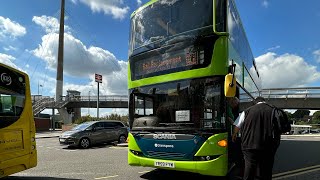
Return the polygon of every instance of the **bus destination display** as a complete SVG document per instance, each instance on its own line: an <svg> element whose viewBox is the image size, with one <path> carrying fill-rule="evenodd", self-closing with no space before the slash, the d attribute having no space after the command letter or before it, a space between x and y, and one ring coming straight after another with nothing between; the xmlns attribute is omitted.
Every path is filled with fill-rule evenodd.
<svg viewBox="0 0 320 180"><path fill-rule="evenodd" d="M197 65L199 64L199 56L197 51L189 51L189 48L178 52L170 53L166 53L162 55L158 56L153 56L152 58L148 58L135 62L135 75L136 77L143 76L151 74L169 70L174 69L186 67Z"/></svg>

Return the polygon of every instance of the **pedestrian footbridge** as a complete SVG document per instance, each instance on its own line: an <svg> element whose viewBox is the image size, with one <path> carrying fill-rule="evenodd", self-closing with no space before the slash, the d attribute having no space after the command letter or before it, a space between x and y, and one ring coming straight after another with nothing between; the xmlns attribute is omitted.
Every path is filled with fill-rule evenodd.
<svg viewBox="0 0 320 180"><path fill-rule="evenodd" d="M320 87L303 87L299 88L283 88L263 89L259 94L265 98L267 102L276 106L280 108L287 109L299 109L320 110ZM33 106L34 114L36 115L42 111L47 108L54 109L58 109L63 107L68 108L97 108L98 96L83 96L63 97L61 102L57 103L53 98L46 96L33 96ZM128 95L110 95L108 96L99 96L99 108L128 108ZM243 98L240 94L241 105L243 108L251 106L253 102L247 98Z"/></svg>
<svg viewBox="0 0 320 180"><path fill-rule="evenodd" d="M267 102L276 106L283 109L301 109L316 110L320 110L320 87L302 87L300 88L283 88L263 89L260 93L260 95L265 98ZM248 101L242 100L242 103L246 108L254 103Z"/></svg>

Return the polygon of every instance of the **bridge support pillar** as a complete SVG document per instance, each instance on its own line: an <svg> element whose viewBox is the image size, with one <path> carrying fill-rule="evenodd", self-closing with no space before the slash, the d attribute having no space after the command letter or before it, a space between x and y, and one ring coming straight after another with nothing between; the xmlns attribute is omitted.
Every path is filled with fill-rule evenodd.
<svg viewBox="0 0 320 180"><path fill-rule="evenodd" d="M69 108L71 107L67 108L67 112L72 115L72 123L76 122L74 121L76 120L80 118L81 118L81 108Z"/></svg>
<svg viewBox="0 0 320 180"><path fill-rule="evenodd" d="M63 124L68 125L68 124L72 124L72 114L69 114L66 108L60 108L59 110L58 108L59 115L60 113L60 117L62 120Z"/></svg>

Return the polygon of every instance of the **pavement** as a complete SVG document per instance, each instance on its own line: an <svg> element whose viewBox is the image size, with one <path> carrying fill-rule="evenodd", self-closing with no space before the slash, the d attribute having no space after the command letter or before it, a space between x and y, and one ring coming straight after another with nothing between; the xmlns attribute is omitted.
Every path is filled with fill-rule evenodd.
<svg viewBox="0 0 320 180"><path fill-rule="evenodd" d="M56 130L52 130L42 131L36 132L36 139L43 138L57 138L62 134L62 130L60 129L54 129ZM115 143L116 146L125 147L129 146L128 145L128 143Z"/></svg>
<svg viewBox="0 0 320 180"><path fill-rule="evenodd" d="M40 131L36 132L36 139L43 138L55 138L59 137L62 133L62 130L60 129L56 129L54 130Z"/></svg>

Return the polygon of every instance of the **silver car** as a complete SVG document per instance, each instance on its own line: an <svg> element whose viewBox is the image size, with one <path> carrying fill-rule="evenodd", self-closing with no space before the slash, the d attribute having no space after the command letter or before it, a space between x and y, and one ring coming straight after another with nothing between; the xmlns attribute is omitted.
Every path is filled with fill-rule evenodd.
<svg viewBox="0 0 320 180"><path fill-rule="evenodd" d="M121 121L111 120L101 120L99 121L91 121L82 123L76 126L70 130L64 132L60 135L59 140L60 144L71 146L77 146L83 148L87 148L95 144L105 143L117 141L117 142L122 143L126 142L128 134L128 129Z"/></svg>

